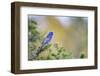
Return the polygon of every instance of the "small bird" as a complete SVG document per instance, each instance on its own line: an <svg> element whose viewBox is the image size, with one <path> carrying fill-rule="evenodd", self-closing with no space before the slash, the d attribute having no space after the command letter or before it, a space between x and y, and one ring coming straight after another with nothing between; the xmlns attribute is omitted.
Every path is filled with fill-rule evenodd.
<svg viewBox="0 0 100 76"><path fill-rule="evenodd" d="M49 32L48 34L43 40L40 47L36 50L32 52L33 59L35 59L42 50L42 49L44 46L49 44L52 39L53 35L53 32Z"/></svg>
<svg viewBox="0 0 100 76"><path fill-rule="evenodd" d="M47 45L45 44L49 44L52 39L53 35L53 32L49 32L47 36L46 36L42 42L42 46Z"/></svg>

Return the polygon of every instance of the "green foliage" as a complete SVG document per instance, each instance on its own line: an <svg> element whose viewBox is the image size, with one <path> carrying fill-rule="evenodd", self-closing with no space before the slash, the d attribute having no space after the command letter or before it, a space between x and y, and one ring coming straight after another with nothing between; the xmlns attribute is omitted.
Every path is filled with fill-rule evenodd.
<svg viewBox="0 0 100 76"><path fill-rule="evenodd" d="M37 24L35 21L31 20L30 22L29 20L28 28L29 32L28 33L29 37L29 41L33 42L32 41L40 40L40 33L38 31L36 26Z"/></svg>
<svg viewBox="0 0 100 76"><path fill-rule="evenodd" d="M80 56L81 59L85 58L85 54L83 53L81 53Z"/></svg>
<svg viewBox="0 0 100 76"><path fill-rule="evenodd" d="M32 53L32 51L37 50L37 49L40 45L40 44L42 37L40 35L39 31L38 31L36 26L37 24L34 20L30 20L28 23L28 55L29 53L28 58L29 60L33 60Z"/></svg>
<svg viewBox="0 0 100 76"><path fill-rule="evenodd" d="M64 59L71 59L72 57L72 56L71 52L65 50L64 47L57 46L59 45L57 43L56 46L57 44L56 48L53 44L48 44L50 45L46 45L43 49L44 51L40 53L38 57L36 58L39 60L51 60ZM46 55L45 57L43 54L47 54ZM46 53L46 52L47 52L48 53Z"/></svg>

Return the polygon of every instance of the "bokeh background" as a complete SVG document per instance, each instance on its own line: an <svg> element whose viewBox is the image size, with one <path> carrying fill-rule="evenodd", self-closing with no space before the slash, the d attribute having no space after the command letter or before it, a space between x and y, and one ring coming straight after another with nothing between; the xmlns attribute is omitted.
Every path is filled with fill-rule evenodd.
<svg viewBox="0 0 100 76"><path fill-rule="evenodd" d="M32 51L37 51L37 50L41 45L41 43L48 33L49 32L54 32L53 37L49 44L43 49L42 50L42 51L35 59L36 60L43 60L64 59L72 59L87 58L88 56L88 40L87 42L88 38L88 18L86 17L80 17L64 16L50 16L34 15L28 15L28 60L34 60L33 56L32 58Z"/></svg>

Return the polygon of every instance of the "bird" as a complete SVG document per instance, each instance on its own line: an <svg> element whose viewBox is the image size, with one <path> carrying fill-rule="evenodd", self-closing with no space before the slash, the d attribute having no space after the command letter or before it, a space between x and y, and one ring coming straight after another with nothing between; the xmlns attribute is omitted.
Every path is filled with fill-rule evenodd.
<svg viewBox="0 0 100 76"><path fill-rule="evenodd" d="M49 44L52 39L53 35L53 32L49 32L47 36L43 39L42 43L42 47L43 46L47 44Z"/></svg>
<svg viewBox="0 0 100 76"><path fill-rule="evenodd" d="M49 44L52 39L53 35L53 32L49 32L48 34L43 40L40 47L38 49L33 51L32 54L34 60L42 50L43 51L42 49L44 46Z"/></svg>

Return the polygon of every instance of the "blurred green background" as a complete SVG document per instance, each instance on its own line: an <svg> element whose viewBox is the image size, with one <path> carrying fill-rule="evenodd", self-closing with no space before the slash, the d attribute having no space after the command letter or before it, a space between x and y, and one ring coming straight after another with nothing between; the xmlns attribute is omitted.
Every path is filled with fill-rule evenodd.
<svg viewBox="0 0 100 76"><path fill-rule="evenodd" d="M28 15L28 60L47 60L64 59L74 59L87 58L88 56L88 40L87 42L88 38L88 18L86 17L79 17L63 16L44 16ZM37 58L33 58L32 54L33 51L37 51L41 45L41 43L46 36L48 32L53 32L54 34L52 39L50 43L43 48L42 47L42 52L39 53L36 57Z"/></svg>

